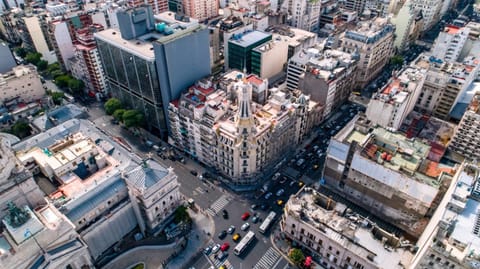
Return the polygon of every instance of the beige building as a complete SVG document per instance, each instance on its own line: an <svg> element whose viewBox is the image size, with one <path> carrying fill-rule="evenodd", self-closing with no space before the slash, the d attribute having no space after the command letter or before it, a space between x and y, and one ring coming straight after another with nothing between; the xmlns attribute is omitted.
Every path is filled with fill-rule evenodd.
<svg viewBox="0 0 480 269"><path fill-rule="evenodd" d="M363 115L358 115L337 134L330 142L327 152L323 176L325 186L371 213L379 217L415 238L420 236L450 183L450 175L454 172L454 168L429 159L435 149L430 144L419 139L409 139L402 134L389 131L373 124Z"/></svg>
<svg viewBox="0 0 480 269"><path fill-rule="evenodd" d="M422 12L422 15L424 19L424 23L422 31L424 32L428 30L433 27L433 25L439 21L441 17L440 15L442 7L444 3L444 1L434 0L412 0L412 4L414 9Z"/></svg>
<svg viewBox="0 0 480 269"><path fill-rule="evenodd" d="M263 78L269 79L282 72L287 62L288 50L288 43L281 40L282 39L278 40L274 39L257 47L252 50L252 73L257 75Z"/></svg>
<svg viewBox="0 0 480 269"><path fill-rule="evenodd" d="M270 97L263 105L258 101L267 89L255 85L262 80L253 75L246 76L239 72L233 71L224 76L220 84L220 89L215 90L212 83L206 80L200 81L179 98L169 104L169 118L171 129L170 143L181 149L201 162L216 169L220 173L230 179L231 183L235 186L256 184L262 174L272 167L308 133L307 127L319 124L311 119L320 120L314 115L322 111L305 95L297 95L294 102L287 94L275 88L270 90Z"/></svg>
<svg viewBox="0 0 480 269"><path fill-rule="evenodd" d="M350 53L358 53L360 56L358 63L357 88L362 88L381 72L385 65L389 62L392 55L393 55L394 33L394 26L388 23L387 19L381 18L377 18L370 21L361 21L356 28L351 30L347 30L341 37L341 47Z"/></svg>
<svg viewBox="0 0 480 269"><path fill-rule="evenodd" d="M404 51L407 50L410 44L415 42L418 39L423 28L423 18L420 11L414 9L410 0L403 3L398 11L394 13L390 21L395 27L395 35L396 37L394 43L395 48L400 51Z"/></svg>
<svg viewBox="0 0 480 269"><path fill-rule="evenodd" d="M183 0L182 7L183 5L183 11L185 15L202 21L218 16L219 4L217 0L204 0L200 1L196 0Z"/></svg>
<svg viewBox="0 0 480 269"><path fill-rule="evenodd" d="M0 102L5 102L13 99L18 98L24 102L29 103L40 99L44 97L46 93L41 82L40 77L37 72L35 67L31 65L23 65L14 67L10 72L4 74L0 74Z"/></svg>
<svg viewBox="0 0 480 269"><path fill-rule="evenodd" d="M415 256L410 268L435 269L473 269L480 268L480 229L479 224L480 200L480 169L477 164L468 163L464 163L457 172L448 191L417 244L418 251Z"/></svg>
<svg viewBox="0 0 480 269"><path fill-rule="evenodd" d="M346 206L306 186L296 194L291 196L285 207L280 224L281 229L285 236L311 251L323 268L338 269L352 268L373 269L383 269L406 268L414 254L401 247L402 241L393 234L387 232L368 219L348 211Z"/></svg>
<svg viewBox="0 0 480 269"><path fill-rule="evenodd" d="M424 54L422 54L411 64L417 68L427 70L426 76L422 91L419 96L415 109L423 113L428 113L440 119L448 120L453 109L462 95L474 80L479 69L480 64L480 60L474 57L470 56L464 59L463 63L447 63L440 59Z"/></svg>
<svg viewBox="0 0 480 269"><path fill-rule="evenodd" d="M479 149L480 145L480 136L478 135L480 131L480 112L479 107L480 103L480 93L476 93L458 125L452 140L450 144L450 148L454 151L460 154L466 158L470 160L480 160L480 153Z"/></svg>
<svg viewBox="0 0 480 269"><path fill-rule="evenodd" d="M43 15L39 15L37 16L33 16L23 17L23 22L25 29L28 33L33 43L34 47L36 51L42 54L42 58L50 64L56 62L57 62L57 57L54 50L53 45L49 41L46 35L46 23Z"/></svg>
<svg viewBox="0 0 480 269"><path fill-rule="evenodd" d="M283 1L280 10L288 14L289 25L304 30L312 32L318 32L319 28L320 13L321 7L321 1L295 0L286 0L288 1Z"/></svg>
<svg viewBox="0 0 480 269"><path fill-rule="evenodd" d="M366 112L366 116L373 124L377 124L385 128L391 128L394 130L398 130L406 118L414 109L417 99L421 92L425 78L425 70L417 69L409 67L403 70L401 70L399 75L396 74L387 84L376 93L374 93L368 105Z"/></svg>

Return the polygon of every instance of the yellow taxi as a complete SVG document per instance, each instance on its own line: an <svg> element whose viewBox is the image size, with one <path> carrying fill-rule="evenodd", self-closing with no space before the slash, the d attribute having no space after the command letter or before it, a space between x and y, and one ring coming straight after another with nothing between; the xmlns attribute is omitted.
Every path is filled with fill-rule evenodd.
<svg viewBox="0 0 480 269"><path fill-rule="evenodd" d="M301 181L299 181L298 184L299 187L301 187L305 184Z"/></svg>
<svg viewBox="0 0 480 269"><path fill-rule="evenodd" d="M283 200L279 199L278 201L277 199L277 205L282 206L283 204Z"/></svg>
<svg viewBox="0 0 480 269"><path fill-rule="evenodd" d="M313 170L317 170L319 167L319 165L318 164L314 164L313 166Z"/></svg>
<svg viewBox="0 0 480 269"><path fill-rule="evenodd" d="M236 241L240 240L241 236L239 235L241 234L235 233L232 238L234 240L232 241L238 242Z"/></svg>

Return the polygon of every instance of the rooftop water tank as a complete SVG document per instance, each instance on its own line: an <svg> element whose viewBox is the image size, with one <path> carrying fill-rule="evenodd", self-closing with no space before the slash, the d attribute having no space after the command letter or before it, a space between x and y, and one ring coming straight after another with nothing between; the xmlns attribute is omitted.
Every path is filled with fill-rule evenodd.
<svg viewBox="0 0 480 269"><path fill-rule="evenodd" d="M155 26L156 31L157 31L161 33L163 33L165 31L166 25L163 21L162 23L157 23Z"/></svg>

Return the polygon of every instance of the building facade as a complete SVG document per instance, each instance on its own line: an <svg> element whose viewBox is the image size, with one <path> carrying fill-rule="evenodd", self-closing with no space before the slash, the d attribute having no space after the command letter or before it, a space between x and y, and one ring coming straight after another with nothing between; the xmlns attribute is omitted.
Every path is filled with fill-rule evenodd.
<svg viewBox="0 0 480 269"><path fill-rule="evenodd" d="M289 25L293 27L312 32L316 33L319 29L319 22L321 5L321 1L294 0L283 1L281 8L281 11L286 12L288 16Z"/></svg>
<svg viewBox="0 0 480 269"><path fill-rule="evenodd" d="M140 7L126 10L118 13L120 32L116 29L108 29L94 34L105 72L108 87L111 95L117 97L129 107L139 110L145 115L148 128L165 138L168 131L167 114L168 103L179 97L181 92L197 80L210 74L209 36L208 29L200 25L197 20L177 21L174 13L168 12L159 14L154 17L150 7ZM186 70L185 66L190 66Z"/></svg>
<svg viewBox="0 0 480 269"><path fill-rule="evenodd" d="M157 14L168 11L169 10L168 5L168 0L127 0L126 3L128 7L133 7L133 8L142 6L147 5L151 6L154 13Z"/></svg>
<svg viewBox="0 0 480 269"><path fill-rule="evenodd" d="M400 71L399 75L395 74L393 78L382 88L376 93L374 93L368 105L366 112L366 116L373 124L377 124L385 128L391 128L394 130L398 130L406 118L413 110L416 104L418 98L421 93L425 78L425 70L411 68L407 68Z"/></svg>
<svg viewBox="0 0 480 269"><path fill-rule="evenodd" d="M250 31L248 30L242 33L233 34L228 41L228 68L246 72L248 73L252 73L252 53L255 48L260 46L272 40L272 35L270 34L259 31ZM255 64L258 65L259 58L257 56ZM260 71L258 67L256 69Z"/></svg>
<svg viewBox="0 0 480 269"><path fill-rule="evenodd" d="M480 154L478 150L478 146L480 142L478 134L480 127L480 112L479 107L480 95L476 93L468 108L465 112L459 124L458 125L452 140L450 144L450 148L461 155L470 160L480 159Z"/></svg>
<svg viewBox="0 0 480 269"><path fill-rule="evenodd" d="M440 13L443 5L443 1L433 0L412 0L412 4L415 10L417 10L421 11L424 19L424 22L422 32L424 32L432 28L440 19Z"/></svg>
<svg viewBox="0 0 480 269"><path fill-rule="evenodd" d="M366 21L360 22L358 26L353 30L348 30L341 36L341 47L345 50L351 53L357 53L360 55L358 67L357 83L356 88L363 88L375 77L379 74L390 59L393 54L394 34L395 29L392 25L388 23L387 19L382 18L378 18L371 21Z"/></svg>
<svg viewBox="0 0 480 269"><path fill-rule="evenodd" d="M201 1L191 0L183 0L182 7L183 5L183 13L185 15L202 21L218 16L219 5L218 1L214 0L205 0Z"/></svg>
<svg viewBox="0 0 480 269"><path fill-rule="evenodd" d="M253 49L251 55L251 72L263 78L271 78L277 75L283 71L285 66L287 62L288 50L288 43L281 41L272 40Z"/></svg>
<svg viewBox="0 0 480 269"><path fill-rule="evenodd" d="M276 89L270 89L270 97L263 106L261 102L265 97L267 89L259 86L260 78L252 75L248 76L236 71L232 71L225 76L220 83L221 89L215 90L211 81L201 81L189 89L180 99L170 103L169 118L172 130L171 143L184 151L201 162L214 168L221 174L229 179L230 183L235 186L250 185L255 185L264 173L272 167L308 133L308 118L319 112L315 104L303 95L297 96L296 101L292 102L287 94Z"/></svg>
<svg viewBox="0 0 480 269"><path fill-rule="evenodd" d="M395 133L374 125L364 115L358 115L337 134L330 142L327 153L323 175L324 186L346 198L415 238L420 236L450 183L454 168L441 165L437 162L430 160L430 151L434 150L430 145L417 139L407 139L403 134Z"/></svg>
<svg viewBox="0 0 480 269"><path fill-rule="evenodd" d="M440 32L432 47L431 52L432 56L438 59L440 59L446 62L455 62L458 60L464 46L469 36L470 30L467 26L462 28L455 26L448 26L444 28L444 31Z"/></svg>

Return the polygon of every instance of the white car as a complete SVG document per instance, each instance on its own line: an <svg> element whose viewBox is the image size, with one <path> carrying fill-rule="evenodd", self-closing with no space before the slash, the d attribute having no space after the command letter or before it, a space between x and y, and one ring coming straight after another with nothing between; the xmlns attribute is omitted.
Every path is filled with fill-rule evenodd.
<svg viewBox="0 0 480 269"><path fill-rule="evenodd" d="M212 249L212 253L214 254L218 252L219 251L221 246L219 245L221 244L216 244Z"/></svg>
<svg viewBox="0 0 480 269"><path fill-rule="evenodd" d="M280 196L284 193L284 189L281 189L276 192L276 196Z"/></svg>
<svg viewBox="0 0 480 269"><path fill-rule="evenodd" d="M235 230L235 226L231 225L228 229L227 232L229 234L233 234Z"/></svg>
<svg viewBox="0 0 480 269"><path fill-rule="evenodd" d="M250 226L251 225L247 222L248 223L244 223L241 227L241 230L244 231L246 231Z"/></svg>
<svg viewBox="0 0 480 269"><path fill-rule="evenodd" d="M265 195L265 199L267 200L273 195L271 194L273 193L269 192Z"/></svg>

